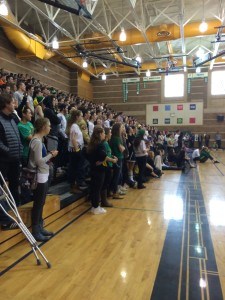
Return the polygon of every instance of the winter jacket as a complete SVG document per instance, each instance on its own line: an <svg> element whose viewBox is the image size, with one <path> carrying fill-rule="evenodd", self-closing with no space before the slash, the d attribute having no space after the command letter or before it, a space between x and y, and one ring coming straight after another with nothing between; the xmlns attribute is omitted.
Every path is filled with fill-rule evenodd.
<svg viewBox="0 0 225 300"><path fill-rule="evenodd" d="M16 124L14 120L11 115L8 116L0 112L0 161L4 162L11 161L16 161L20 160L22 156L23 148L20 138L20 135Z"/></svg>

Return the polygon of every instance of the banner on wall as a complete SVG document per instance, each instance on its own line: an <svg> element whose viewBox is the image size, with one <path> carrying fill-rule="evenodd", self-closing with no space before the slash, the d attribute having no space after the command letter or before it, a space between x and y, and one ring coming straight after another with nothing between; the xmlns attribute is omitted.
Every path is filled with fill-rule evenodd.
<svg viewBox="0 0 225 300"><path fill-rule="evenodd" d="M203 102L197 102L195 103L174 103L166 104L168 103L162 104L146 104L146 123L151 126L157 125L160 126L182 126L203 125Z"/></svg>
<svg viewBox="0 0 225 300"><path fill-rule="evenodd" d="M152 76L150 77L143 77L143 82L150 82L161 81L162 77L163 76Z"/></svg>
<svg viewBox="0 0 225 300"><path fill-rule="evenodd" d="M135 82L133 83L140 82L140 78L123 78L122 81L124 83L132 83Z"/></svg>
<svg viewBox="0 0 225 300"><path fill-rule="evenodd" d="M197 78L203 78L208 77L208 72L204 72L200 73L192 73L188 74L188 79Z"/></svg>

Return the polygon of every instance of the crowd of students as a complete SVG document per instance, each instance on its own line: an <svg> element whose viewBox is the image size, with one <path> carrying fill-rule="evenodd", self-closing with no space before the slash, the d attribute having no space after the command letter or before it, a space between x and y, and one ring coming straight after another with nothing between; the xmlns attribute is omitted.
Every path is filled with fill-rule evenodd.
<svg viewBox="0 0 225 300"><path fill-rule="evenodd" d="M104 103L96 104L71 94L56 90L27 75L7 73L3 71L0 74L0 170L7 181L11 192L18 206L24 203L20 178L22 168L37 170L37 185L33 192L31 199L34 203L32 213L32 231L35 238L39 241L46 241L53 233L46 230L43 225L42 213L50 181L55 179L58 174L64 171L70 184L70 192L89 189L89 196L92 206L91 212L96 215L106 213L105 207L113 206L109 199L123 199L129 188L145 189L145 183L149 177L160 178L166 169L184 169L186 163L192 164L192 158L185 142L184 134L179 131L173 132L161 132L152 127L140 123L131 116L126 116L121 112L117 113ZM3 229L12 229L17 226L6 216L0 211L0 221ZM6 202L2 203L6 208ZM207 156L211 159L212 155Z"/></svg>

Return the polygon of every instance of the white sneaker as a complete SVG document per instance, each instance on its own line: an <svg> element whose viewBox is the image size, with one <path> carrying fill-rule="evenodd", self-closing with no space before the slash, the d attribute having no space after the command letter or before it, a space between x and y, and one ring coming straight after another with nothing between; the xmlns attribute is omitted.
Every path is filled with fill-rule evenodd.
<svg viewBox="0 0 225 300"><path fill-rule="evenodd" d="M100 207L100 208L102 212L102 213L106 213L108 211L102 207Z"/></svg>
<svg viewBox="0 0 225 300"><path fill-rule="evenodd" d="M96 208L93 207L91 210L92 213L96 215L101 214L107 213L106 212L106 210L105 210L99 206Z"/></svg>
<svg viewBox="0 0 225 300"><path fill-rule="evenodd" d="M120 188L118 191L119 196L120 195L126 195L126 192L121 190Z"/></svg>
<svg viewBox="0 0 225 300"><path fill-rule="evenodd" d="M124 192L128 191L128 188L124 186L122 186L121 185L120 190Z"/></svg>

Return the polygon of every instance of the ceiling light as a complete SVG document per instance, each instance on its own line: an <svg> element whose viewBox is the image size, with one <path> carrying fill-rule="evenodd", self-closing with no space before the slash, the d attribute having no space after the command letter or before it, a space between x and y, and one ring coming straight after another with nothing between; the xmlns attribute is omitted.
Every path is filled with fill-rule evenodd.
<svg viewBox="0 0 225 300"><path fill-rule="evenodd" d="M86 58L83 62L82 66L84 67L82 68L87 68L88 66L88 62L87 64Z"/></svg>
<svg viewBox="0 0 225 300"><path fill-rule="evenodd" d="M102 75L102 80L106 80L106 76L104 72Z"/></svg>
<svg viewBox="0 0 225 300"><path fill-rule="evenodd" d="M206 31L207 31L208 27L208 25L205 21L204 19L201 24L199 26L199 30L202 34L203 33Z"/></svg>
<svg viewBox="0 0 225 300"><path fill-rule="evenodd" d="M119 35L119 40L123 42L126 41L126 33L123 27L121 29L120 37Z"/></svg>
<svg viewBox="0 0 225 300"><path fill-rule="evenodd" d="M201 58L204 54L205 54L203 49L201 48L200 47L196 53L197 57Z"/></svg>
<svg viewBox="0 0 225 300"><path fill-rule="evenodd" d="M5 16L9 15L8 14L8 9L6 5L5 1L1 1L0 4L0 15Z"/></svg>
<svg viewBox="0 0 225 300"><path fill-rule="evenodd" d="M200 73L201 72L201 68L199 67L196 68L196 73Z"/></svg>
<svg viewBox="0 0 225 300"><path fill-rule="evenodd" d="M149 77L151 76L151 74L150 70L147 70L146 72L146 76Z"/></svg>
<svg viewBox="0 0 225 300"><path fill-rule="evenodd" d="M139 53L136 58L136 62L137 60L140 64L142 60L140 56L139 57Z"/></svg>
<svg viewBox="0 0 225 300"><path fill-rule="evenodd" d="M52 48L55 49L59 49L59 44L57 38L55 37L52 42Z"/></svg>

